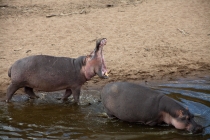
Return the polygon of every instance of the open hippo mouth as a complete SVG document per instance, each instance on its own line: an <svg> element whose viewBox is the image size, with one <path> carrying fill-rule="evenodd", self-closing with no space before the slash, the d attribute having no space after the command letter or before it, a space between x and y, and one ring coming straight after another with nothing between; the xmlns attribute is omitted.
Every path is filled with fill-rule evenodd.
<svg viewBox="0 0 210 140"><path fill-rule="evenodd" d="M98 59L101 59L98 61L102 61L100 62L101 64L101 66L98 71L99 71L98 74L101 78L108 78L108 73L105 62L103 52L103 48L105 44L106 46L107 40L106 38L102 38L102 39L97 40L96 45L95 54L96 54Z"/></svg>
<svg viewBox="0 0 210 140"><path fill-rule="evenodd" d="M106 45L107 39L105 38L101 38L103 39L98 39L96 42L96 46L93 52L89 53L91 54L86 57L86 64L84 69L85 73L85 76L87 80L89 80L94 76L97 74L100 78L108 78L108 74L104 58L103 53L103 46Z"/></svg>

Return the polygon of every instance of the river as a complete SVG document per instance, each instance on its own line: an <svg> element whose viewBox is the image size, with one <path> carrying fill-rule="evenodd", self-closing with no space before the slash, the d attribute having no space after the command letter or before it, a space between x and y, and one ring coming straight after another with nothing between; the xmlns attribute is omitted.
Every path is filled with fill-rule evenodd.
<svg viewBox="0 0 210 140"><path fill-rule="evenodd" d="M194 135L184 130L178 130L171 126L165 125L152 127L136 123L131 123L120 121L122 120L108 118L103 110L103 107L100 98L100 90L87 89L82 91L80 99L80 105L74 104L71 101L63 103L58 99L62 97L63 92L43 93L39 93L40 99L28 100L27 94L19 95L14 95L12 100L10 103L0 102L0 139L68 139L141 139L139 138L152 140L167 139L177 140L204 139L209 139L210 137L210 78L206 76L206 78L190 80L186 79L180 79L175 81L171 81L150 85L146 85L173 98L189 109L191 113L195 115L195 121L205 127L203 133Z"/></svg>

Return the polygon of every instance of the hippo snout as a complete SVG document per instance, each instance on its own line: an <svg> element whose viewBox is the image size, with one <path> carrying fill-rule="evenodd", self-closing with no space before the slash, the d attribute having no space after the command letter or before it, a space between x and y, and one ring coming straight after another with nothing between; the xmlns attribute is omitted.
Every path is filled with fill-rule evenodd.
<svg viewBox="0 0 210 140"><path fill-rule="evenodd" d="M103 79L108 79L108 77L109 79L108 74L107 75L105 74L104 76L103 74Z"/></svg>
<svg viewBox="0 0 210 140"><path fill-rule="evenodd" d="M193 134L195 134L202 133L203 129L204 128L200 125L196 124L193 125L193 124L190 125L188 125L190 126L186 129Z"/></svg>
<svg viewBox="0 0 210 140"><path fill-rule="evenodd" d="M99 73L99 77L103 79L108 79L109 77L109 75L107 71L103 72L103 70L100 75Z"/></svg>

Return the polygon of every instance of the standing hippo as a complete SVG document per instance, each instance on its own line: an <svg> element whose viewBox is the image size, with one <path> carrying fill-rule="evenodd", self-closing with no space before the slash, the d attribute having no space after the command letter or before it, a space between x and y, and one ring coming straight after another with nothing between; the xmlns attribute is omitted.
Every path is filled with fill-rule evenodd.
<svg viewBox="0 0 210 140"><path fill-rule="evenodd" d="M72 93L75 102L79 102L80 91L83 84L97 74L100 78L108 78L107 70L105 64L103 54L103 46L106 45L107 39L103 38L96 41L96 47L93 52L86 56L81 56L77 58L57 57L44 55L40 55L30 56L19 60L14 63L11 67L8 72L8 76L11 77L11 83L8 88L6 96L7 96L6 102L9 102L15 92L20 88L24 88L26 93L32 98L39 97L34 94L33 89L35 89L48 92L66 89L66 91L64 95L63 100L67 100L67 99Z"/></svg>
<svg viewBox="0 0 210 140"><path fill-rule="evenodd" d="M125 82L117 82L115 83L110 83L106 85L102 90L101 96L103 105L108 116L112 117L116 117L124 121L133 122L140 122L144 124L152 126L163 123L163 122L174 126L178 129L184 129L190 132L195 133L201 132L203 128L194 121L193 118L194 116L186 109L174 100L171 98L161 93L155 91L146 87L141 86L136 84Z"/></svg>

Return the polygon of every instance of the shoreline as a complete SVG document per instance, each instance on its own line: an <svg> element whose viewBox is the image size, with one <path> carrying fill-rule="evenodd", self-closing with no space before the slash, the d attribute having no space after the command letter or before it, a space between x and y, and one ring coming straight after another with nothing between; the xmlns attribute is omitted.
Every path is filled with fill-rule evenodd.
<svg viewBox="0 0 210 140"><path fill-rule="evenodd" d="M84 90L101 90L105 84L112 82L123 81L131 82L146 86L156 86L162 83L166 83L172 81L177 81L181 79L190 80L196 80L210 78L210 74L206 71L201 71L203 72L197 71L190 73L184 76L175 76L171 77L170 75L165 76L165 78L158 79L158 78L153 79L147 78L139 80L132 80L128 78L130 80L124 79L122 79L118 78L121 80L113 80L113 76L112 78L110 77L107 79L100 79L100 78L96 76L92 79L84 84L81 89ZM6 90L0 90L0 101L2 101L5 99L6 95ZM18 90L17 91L15 94L25 94L23 88L22 88ZM41 91L36 91L35 89L35 93L38 92L43 92ZM4 87L5 89L8 87ZM99 82L94 82L97 81Z"/></svg>

